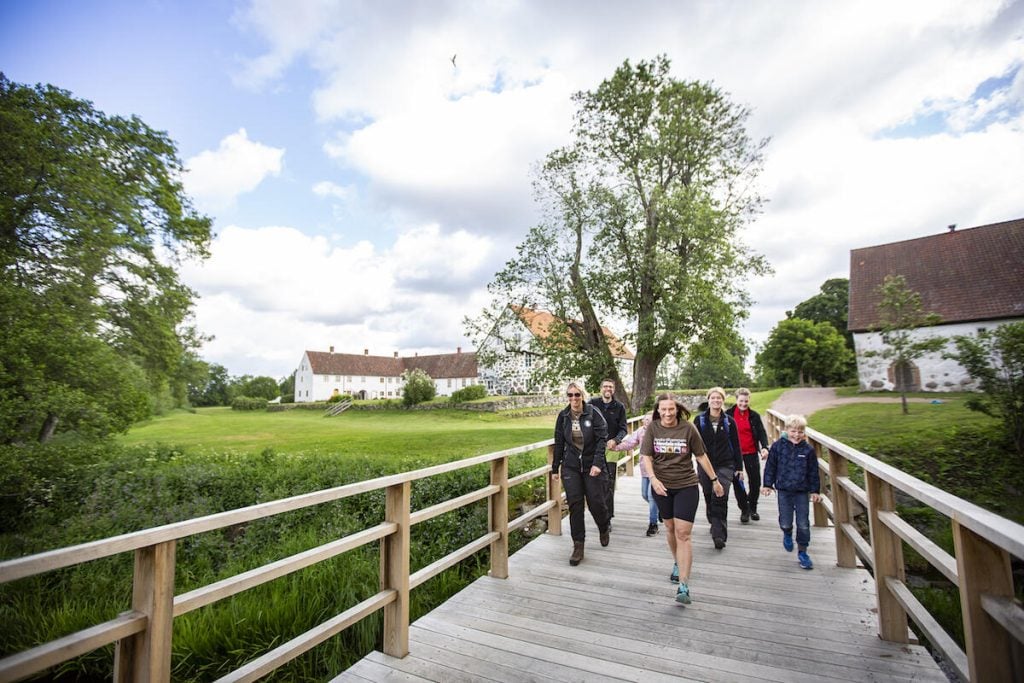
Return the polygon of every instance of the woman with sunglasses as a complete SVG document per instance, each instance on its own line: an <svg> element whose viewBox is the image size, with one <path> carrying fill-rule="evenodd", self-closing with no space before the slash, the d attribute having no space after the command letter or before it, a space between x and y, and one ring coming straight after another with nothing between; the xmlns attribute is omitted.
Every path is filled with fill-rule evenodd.
<svg viewBox="0 0 1024 683"><path fill-rule="evenodd" d="M692 562L692 529L699 500L698 479L693 463L693 457L712 483L714 495L723 497L725 492L705 451L704 444L696 427L688 421L689 412L671 393L657 395L653 421L645 433L640 452L644 467L650 474L650 485L666 528L667 541L675 563L669 577L671 582L678 584L675 599L680 604L691 604L689 578Z"/></svg>
<svg viewBox="0 0 1024 683"><path fill-rule="evenodd" d="M554 434L553 477L561 477L568 505L573 549L569 562L574 567L583 560L585 539L584 500L600 533L601 546L609 545L609 519L605 501L605 450L607 439L607 425L599 410L585 402L585 392L581 385L571 381L567 387L568 406L557 416Z"/></svg>

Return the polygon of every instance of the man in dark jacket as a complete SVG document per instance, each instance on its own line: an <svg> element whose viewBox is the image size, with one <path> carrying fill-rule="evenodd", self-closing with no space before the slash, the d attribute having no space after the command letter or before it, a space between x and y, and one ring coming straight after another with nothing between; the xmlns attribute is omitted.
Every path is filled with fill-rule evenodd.
<svg viewBox="0 0 1024 683"><path fill-rule="evenodd" d="M759 521L760 516L757 510L761 484L761 460L767 458L769 445L767 434L760 415L749 407L750 399L750 390L745 387L736 390L736 404L725 412L733 419L737 429L739 446L747 477L745 487L739 484L734 487L735 498L741 513L740 521L745 524L750 520Z"/></svg>
<svg viewBox="0 0 1024 683"><path fill-rule="evenodd" d="M700 468L698 475L703 491L708 520L711 526L711 533L716 549L724 549L727 539L727 522L729 486L738 478L742 476L743 467L735 424L723 409L725 390L717 386L708 391L708 410L699 414L694 420L719 481L724 489L724 494L720 497L713 492L712 481Z"/></svg>
<svg viewBox="0 0 1024 683"><path fill-rule="evenodd" d="M599 531L601 546L607 546L609 542L609 520L605 503L605 451L607 440L607 427L601 412L591 404L584 403L583 386L573 382L568 384L567 395L570 404L557 415L554 433L554 449L552 467L552 476L561 477L569 510L570 528L574 546L569 565L577 565L583 560L585 536L584 511L584 498Z"/></svg>
<svg viewBox="0 0 1024 683"><path fill-rule="evenodd" d="M613 379L603 379L601 385L601 396L592 398L589 403L598 409L606 421L608 438L606 444L606 453L611 450L627 436L627 422L625 406L614 398L616 385ZM609 520L614 517L614 496L617 474L617 467L614 455L606 460L606 507L608 512Z"/></svg>

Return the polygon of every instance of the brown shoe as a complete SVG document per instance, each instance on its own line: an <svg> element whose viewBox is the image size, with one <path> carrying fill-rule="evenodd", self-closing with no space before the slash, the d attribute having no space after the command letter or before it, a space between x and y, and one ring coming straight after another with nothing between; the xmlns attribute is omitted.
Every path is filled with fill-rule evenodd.
<svg viewBox="0 0 1024 683"><path fill-rule="evenodd" d="M576 566L581 562L584 556L584 542L574 542L573 552L570 557L569 562L571 566Z"/></svg>
<svg viewBox="0 0 1024 683"><path fill-rule="evenodd" d="M600 543L602 547L608 546L610 541L610 525L604 529L606 530L600 531Z"/></svg>

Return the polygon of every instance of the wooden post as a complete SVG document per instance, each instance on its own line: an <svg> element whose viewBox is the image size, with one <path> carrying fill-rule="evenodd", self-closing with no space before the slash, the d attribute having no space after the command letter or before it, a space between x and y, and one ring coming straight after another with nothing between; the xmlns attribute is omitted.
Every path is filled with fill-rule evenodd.
<svg viewBox="0 0 1024 683"><path fill-rule="evenodd" d="M1013 581L1009 553L958 523L954 516L952 523L966 649L971 681L1014 681L1014 674L1011 636L983 610L981 599L983 594L999 597L1014 598Z"/></svg>
<svg viewBox="0 0 1024 683"><path fill-rule="evenodd" d="M561 522L562 518L561 503L561 483L560 478L553 477L549 470L547 478L547 499L556 503L549 511L547 516L548 522L547 534L561 535ZM547 451L547 459L549 466L553 464L554 452L554 445L549 445Z"/></svg>
<svg viewBox="0 0 1024 683"><path fill-rule="evenodd" d="M626 476L630 477L634 477L634 471L635 449L631 449L627 452L629 456L626 462ZM636 430L636 422L629 422L627 425L627 435L632 435Z"/></svg>
<svg viewBox="0 0 1024 683"><path fill-rule="evenodd" d="M812 504L813 508L813 526L818 527L828 527L828 514L824 505L820 503ZM828 451L823 448L820 443L811 442L819 462L819 468L818 470L819 478L824 483L821 473L820 461L825 460L822 456L823 451ZM821 495L825 495L826 488L823 484L820 488Z"/></svg>
<svg viewBox="0 0 1024 683"><path fill-rule="evenodd" d="M386 588L393 589L397 592L396 600L384 606L383 643L384 654L401 658L407 656L409 649L409 597L410 543L410 510L411 488L410 481L387 487L385 519L398 525L397 531L387 537L384 547L384 583Z"/></svg>
<svg viewBox="0 0 1024 683"><path fill-rule="evenodd" d="M497 460L491 461L491 484L499 486L499 491L491 495L489 500L490 504L490 531L500 533L499 538L491 543L490 550L490 576L503 579L508 578L508 455Z"/></svg>
<svg viewBox="0 0 1024 683"><path fill-rule="evenodd" d="M170 682L175 562L175 542L174 540L138 549L135 553L132 609L147 615L148 622L145 630L118 642L115 651L114 681L125 683L132 681L146 681L150 683L166 683Z"/></svg>
<svg viewBox="0 0 1024 683"><path fill-rule="evenodd" d="M865 472L872 551L879 624L879 636L884 640L903 643L908 643L908 627L907 616L899 602L887 587L886 578L893 577L905 583L905 572L901 539L879 520L878 511L895 511L895 496L892 486L870 472Z"/></svg>
<svg viewBox="0 0 1024 683"><path fill-rule="evenodd" d="M854 521L851 512L850 497L846 489L837 484L840 478L848 476L848 461L841 455L829 451L829 475L833 510L837 565L846 568L855 568L857 564L857 558L853 542L843 530L843 525Z"/></svg>

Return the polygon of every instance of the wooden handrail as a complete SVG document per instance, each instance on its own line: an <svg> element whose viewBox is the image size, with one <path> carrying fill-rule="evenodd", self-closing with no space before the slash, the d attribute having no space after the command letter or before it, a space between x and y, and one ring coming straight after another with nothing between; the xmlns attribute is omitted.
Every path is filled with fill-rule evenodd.
<svg viewBox="0 0 1024 683"><path fill-rule="evenodd" d="M170 679L170 641L173 618L375 541L381 541L381 592L269 652L220 680L254 681L373 612L384 610L384 650L389 654L402 657L408 651L409 592L428 579L485 548L491 548L491 576L507 578L508 534L545 513L558 514L559 523L549 533L560 534L561 495L513 520L507 518L509 488L542 477L550 482L549 465L509 478L508 458L551 446L551 439L457 461L328 489L11 560L0 563L0 584L130 551L136 552L133 612L0 660L0 682L21 679L116 641L114 675L117 681ZM383 522L345 537L179 595L172 596L176 541L198 534L378 490L385 490L386 512ZM413 574L409 570L409 531L413 525L479 501L488 501L491 530ZM491 483L475 491L414 512L409 509L410 485L415 481L487 463L491 465Z"/></svg>
<svg viewBox="0 0 1024 683"><path fill-rule="evenodd" d="M1024 649L1024 609L1015 599L1010 557L1024 558L1024 527L929 484L809 427L805 432L809 441L827 461L821 465L832 497L814 507L834 520L838 565L854 566L848 553L852 550L874 571L878 604L878 632L882 639L905 642L907 619L912 619L963 678L973 681L1012 681L1024 679L1020 654ZM966 652L950 639L905 584L901 542L906 542L959 588ZM910 496L951 519L956 550L954 558L902 519L895 509L895 490ZM852 505L862 506L870 522L871 540L865 539L853 521ZM780 435L785 417L771 409L767 413L770 433ZM855 463L864 473L866 491L848 478L848 463Z"/></svg>

